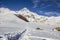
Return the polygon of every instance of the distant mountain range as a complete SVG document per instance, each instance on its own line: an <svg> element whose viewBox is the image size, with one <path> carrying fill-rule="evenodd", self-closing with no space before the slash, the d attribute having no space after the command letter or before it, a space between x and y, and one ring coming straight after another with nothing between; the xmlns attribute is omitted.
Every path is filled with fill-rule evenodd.
<svg viewBox="0 0 60 40"><path fill-rule="evenodd" d="M30 11L29 9L25 8L22 9L18 11L14 11L7 8L0 8L0 14L4 13L2 14L7 13L12 13L18 16L20 15L20 16L24 17L25 20L31 22L38 22L50 25L56 26L60 26L60 16L55 17L53 16L50 17L46 16L39 15L36 13Z"/></svg>

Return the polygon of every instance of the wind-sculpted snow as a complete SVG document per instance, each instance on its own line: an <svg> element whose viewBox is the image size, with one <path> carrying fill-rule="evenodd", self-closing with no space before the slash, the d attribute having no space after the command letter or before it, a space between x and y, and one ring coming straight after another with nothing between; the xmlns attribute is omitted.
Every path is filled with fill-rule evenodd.
<svg viewBox="0 0 60 40"><path fill-rule="evenodd" d="M22 37L22 34L24 36L24 34L26 32L26 30L23 31L18 33L14 33L14 32L13 33L6 33L6 34L4 34L2 36L0 36L0 39L2 39L2 40L19 40L20 37L20 40L23 39L21 38ZM13 33L14 33L14 34ZM13 35L12 35L13 34Z"/></svg>
<svg viewBox="0 0 60 40"><path fill-rule="evenodd" d="M18 33L13 36L10 34L4 34L6 35L8 40L19 40L20 37L24 34L26 30L25 29L22 33Z"/></svg>

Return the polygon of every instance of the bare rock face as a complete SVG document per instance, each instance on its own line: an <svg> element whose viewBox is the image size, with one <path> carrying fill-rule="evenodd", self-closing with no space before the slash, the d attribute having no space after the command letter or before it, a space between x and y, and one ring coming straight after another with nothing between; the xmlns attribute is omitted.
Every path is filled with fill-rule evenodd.
<svg viewBox="0 0 60 40"><path fill-rule="evenodd" d="M16 14L18 15L15 14L17 17L27 22L29 22L25 17L19 14L20 15Z"/></svg>
<svg viewBox="0 0 60 40"><path fill-rule="evenodd" d="M55 29L54 27L54 31L60 31L60 27L56 27Z"/></svg>

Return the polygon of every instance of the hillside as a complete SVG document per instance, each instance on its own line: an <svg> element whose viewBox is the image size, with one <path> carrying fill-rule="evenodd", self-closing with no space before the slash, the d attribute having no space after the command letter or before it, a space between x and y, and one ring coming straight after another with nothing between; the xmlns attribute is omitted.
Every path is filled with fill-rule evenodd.
<svg viewBox="0 0 60 40"><path fill-rule="evenodd" d="M13 11L7 8L0 8L0 40L7 40L8 38L8 36L11 40L15 39L14 40L16 39L17 40L17 38L20 37L18 40L60 40L60 33L60 29L59 30L57 29L56 28L56 27L60 28L60 22L60 16L54 17L50 17L39 15L36 13L30 11L26 8L24 8L18 11ZM21 36L19 36L19 35L20 35ZM12 38L11 39L11 37L12 37Z"/></svg>

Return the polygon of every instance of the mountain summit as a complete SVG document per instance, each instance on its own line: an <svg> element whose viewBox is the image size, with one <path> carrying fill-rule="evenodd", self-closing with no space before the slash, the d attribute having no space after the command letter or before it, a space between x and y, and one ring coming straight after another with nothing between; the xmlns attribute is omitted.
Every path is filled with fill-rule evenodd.
<svg viewBox="0 0 60 40"><path fill-rule="evenodd" d="M59 20L60 22L60 16L55 17L53 16L50 17L46 16L38 15L37 13L31 12L29 9L25 8L24 8L20 10L19 9L18 14L19 14L23 16L30 22L37 22L38 24L38 22L47 24L52 25L53 25L57 26L58 25L59 27L60 23ZM55 24L56 24L57 25L55 25Z"/></svg>
<svg viewBox="0 0 60 40"><path fill-rule="evenodd" d="M21 9L19 12L18 10L18 14L22 15L27 18L27 20L34 22L36 22L40 19L43 18L45 21L46 17L39 15L36 13L32 12L28 9L26 8Z"/></svg>

